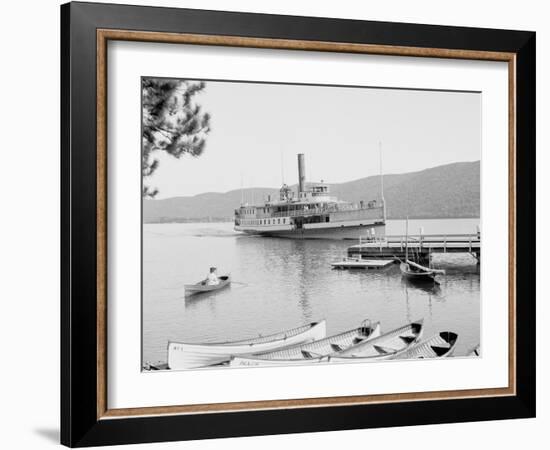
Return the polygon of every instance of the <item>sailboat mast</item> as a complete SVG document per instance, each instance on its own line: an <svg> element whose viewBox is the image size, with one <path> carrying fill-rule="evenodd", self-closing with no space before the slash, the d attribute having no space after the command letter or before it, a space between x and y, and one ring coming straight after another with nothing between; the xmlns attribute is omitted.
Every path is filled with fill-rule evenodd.
<svg viewBox="0 0 550 450"><path fill-rule="evenodd" d="M386 206L384 196L384 180L383 175L382 154L382 145L380 140L379 143L379 160L380 182L380 191L381 199L383 210L383 218L385 224L386 218Z"/></svg>
<svg viewBox="0 0 550 450"><path fill-rule="evenodd" d="M408 215L406 218L406 228L405 245L406 249L405 250L405 258L406 262L408 259Z"/></svg>

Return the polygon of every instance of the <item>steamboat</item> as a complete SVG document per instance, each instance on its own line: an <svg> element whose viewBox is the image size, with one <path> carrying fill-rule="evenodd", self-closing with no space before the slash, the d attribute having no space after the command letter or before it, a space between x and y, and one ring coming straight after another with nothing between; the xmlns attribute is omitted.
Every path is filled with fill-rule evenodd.
<svg viewBox="0 0 550 450"><path fill-rule="evenodd" d="M244 203L235 211L234 230L250 234L278 237L308 239L357 239L361 236L383 236L385 232L385 204L383 196L383 187L381 187L381 196L379 200L362 201L358 204L340 200L330 195L329 185L323 182L319 183L306 183L304 155L298 153L298 178L297 193L285 184L281 187L278 199L272 199L270 195L262 205L251 205Z"/></svg>

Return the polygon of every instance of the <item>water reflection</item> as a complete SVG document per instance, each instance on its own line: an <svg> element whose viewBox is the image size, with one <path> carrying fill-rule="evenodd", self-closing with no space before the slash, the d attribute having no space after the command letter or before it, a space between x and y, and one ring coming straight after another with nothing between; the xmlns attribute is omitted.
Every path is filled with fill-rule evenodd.
<svg viewBox="0 0 550 450"><path fill-rule="evenodd" d="M408 289L415 290L427 294L431 297L432 296L440 296L442 291L441 286L441 282L436 280L417 282L402 277L401 283L405 290L408 291Z"/></svg>

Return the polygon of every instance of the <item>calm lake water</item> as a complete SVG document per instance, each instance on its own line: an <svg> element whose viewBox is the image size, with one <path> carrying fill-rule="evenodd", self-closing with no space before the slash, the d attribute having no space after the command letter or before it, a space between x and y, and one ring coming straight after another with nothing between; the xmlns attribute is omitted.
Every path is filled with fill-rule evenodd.
<svg viewBox="0 0 550 450"><path fill-rule="evenodd" d="M330 263L342 257L353 241L301 240L247 236L234 233L232 223L188 224L145 224L143 228L143 362L166 361L167 340L190 342L212 342L238 339L261 334L267 334L326 318L328 335L356 327L366 318L381 322L383 332L424 317L425 339L437 331L454 331L460 335L454 356L461 356L480 342L480 277L475 258L469 255L434 255L434 263L448 272L445 276L439 276L440 285L432 289L415 286L403 280L398 265L379 271L344 271L331 269ZM480 219L446 219L442 220L409 220L409 234L416 234L421 226L425 233L475 233ZM216 293L185 298L183 284L191 284L205 278L210 266L217 266L219 275L231 272L232 285ZM387 234L404 234L405 221L387 221Z"/></svg>

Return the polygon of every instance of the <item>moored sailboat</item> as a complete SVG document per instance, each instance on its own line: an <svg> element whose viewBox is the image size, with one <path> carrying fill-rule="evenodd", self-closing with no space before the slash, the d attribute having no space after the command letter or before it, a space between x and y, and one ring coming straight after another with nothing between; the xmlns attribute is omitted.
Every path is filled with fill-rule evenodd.
<svg viewBox="0 0 550 450"><path fill-rule="evenodd" d="M406 261L400 263L400 269L403 276L408 279L412 281L429 281L434 282L436 274L445 274L444 270L435 269L423 266L410 260L406 259Z"/></svg>
<svg viewBox="0 0 550 450"><path fill-rule="evenodd" d="M400 262L400 270L404 278L414 282L434 282L436 274L445 274L444 270L437 269L430 267L426 267L416 262L409 260L408 249L408 216L406 222L405 247L405 261Z"/></svg>

